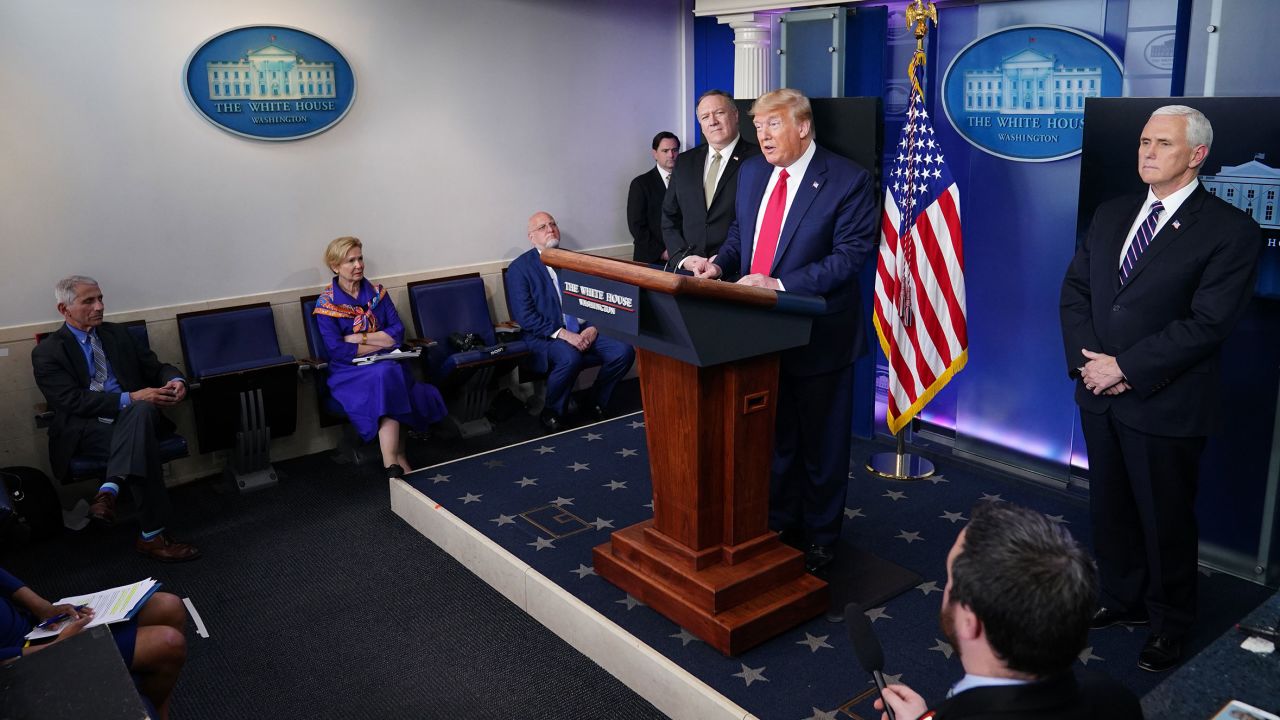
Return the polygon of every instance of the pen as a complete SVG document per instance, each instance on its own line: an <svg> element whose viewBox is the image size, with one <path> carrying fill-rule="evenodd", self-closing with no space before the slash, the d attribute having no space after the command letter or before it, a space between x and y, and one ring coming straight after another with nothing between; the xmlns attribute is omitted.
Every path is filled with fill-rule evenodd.
<svg viewBox="0 0 1280 720"><path fill-rule="evenodd" d="M1268 627L1257 627L1238 624L1237 629L1243 633L1254 636L1273 641L1280 641L1280 633L1275 629Z"/></svg>
<svg viewBox="0 0 1280 720"><path fill-rule="evenodd" d="M70 613L62 613L46 619L39 623L36 627L38 629L43 629L62 622L71 617ZM81 612L87 609L90 606L84 605L80 605L75 608L76 612Z"/></svg>

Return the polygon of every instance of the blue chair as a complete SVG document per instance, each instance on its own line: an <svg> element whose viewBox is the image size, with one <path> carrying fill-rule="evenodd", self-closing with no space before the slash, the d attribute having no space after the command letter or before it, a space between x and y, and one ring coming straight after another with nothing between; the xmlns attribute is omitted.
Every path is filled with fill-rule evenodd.
<svg viewBox="0 0 1280 720"><path fill-rule="evenodd" d="M320 426L327 427L345 423L334 458L336 462L361 464L381 458L376 442L364 443L349 422L346 411L332 395L327 382L330 357L326 346L320 334L314 311L319 294L313 294L299 298L308 348L310 356L302 361L303 368L310 370L316 397Z"/></svg>
<svg viewBox="0 0 1280 720"><path fill-rule="evenodd" d="M100 480L105 477L107 461L103 459L80 456L73 456L70 461L68 475L62 479L63 484L92 480ZM177 433L171 433L159 438L159 449L162 463L166 463L189 456L188 440ZM139 346L150 350L148 329L143 319L123 323ZM38 428L47 428L54 418L54 411L49 409L43 403L37 406L36 424ZM37 344L43 341L50 333L40 333L35 336Z"/></svg>
<svg viewBox="0 0 1280 720"><path fill-rule="evenodd" d="M482 281L478 273L461 276L413 282L408 285L409 300L415 331L420 338L433 338L436 342L423 353L427 379L441 389L453 422L462 436L468 437L492 431L492 426L485 416L492 401L492 391L499 375L508 372L530 354L524 341L501 342L497 340ZM481 346L464 350L453 347L449 337L459 335L476 335Z"/></svg>
<svg viewBox="0 0 1280 720"><path fill-rule="evenodd" d="M187 371L190 380L197 423L197 437L202 452L235 448L225 470L240 489L249 490L275 484L276 476L269 462L270 439L291 434L296 430L297 382L298 364L293 356L281 353L272 308L268 302L235 307L179 314L177 321Z"/></svg>

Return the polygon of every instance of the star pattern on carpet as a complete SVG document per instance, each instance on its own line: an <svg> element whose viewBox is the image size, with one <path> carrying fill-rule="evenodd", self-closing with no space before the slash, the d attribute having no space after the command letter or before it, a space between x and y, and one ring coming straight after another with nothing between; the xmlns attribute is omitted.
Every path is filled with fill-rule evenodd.
<svg viewBox="0 0 1280 720"><path fill-rule="evenodd" d="M626 606L627 611L630 611L637 606L645 606L645 604L628 593L623 599L615 601L616 604L622 604Z"/></svg>
<svg viewBox="0 0 1280 720"><path fill-rule="evenodd" d="M597 574L592 566L588 566L584 564L579 564L578 568L570 571L573 574L577 574L579 581L589 575L596 576Z"/></svg>
<svg viewBox="0 0 1280 720"><path fill-rule="evenodd" d="M910 544L916 541L923 541L919 532L909 532L902 530L894 537L905 540L909 544Z"/></svg>
<svg viewBox="0 0 1280 720"><path fill-rule="evenodd" d="M811 705L812 714L803 720L838 720L837 714L838 710L834 710L829 712L820 710L820 709Z"/></svg>
<svg viewBox="0 0 1280 720"><path fill-rule="evenodd" d="M514 524L515 520L515 516L509 515L501 514L496 518L490 519L490 522L496 523L498 527L509 524Z"/></svg>
<svg viewBox="0 0 1280 720"><path fill-rule="evenodd" d="M433 484L437 484L443 482L449 482L451 476L438 473L428 479L432 480Z"/></svg>
<svg viewBox="0 0 1280 720"><path fill-rule="evenodd" d="M626 481L619 481L615 480L601 486L606 487L613 491L621 489L626 489L627 485Z"/></svg>
<svg viewBox="0 0 1280 720"><path fill-rule="evenodd" d="M580 438L589 442L603 439L603 434L589 432Z"/></svg>
<svg viewBox="0 0 1280 720"><path fill-rule="evenodd" d="M1070 521L1066 520L1063 515L1046 515L1047 519L1056 524L1070 524Z"/></svg>
<svg viewBox="0 0 1280 720"><path fill-rule="evenodd" d="M584 470L589 470L589 464L585 463L575 462L571 465L566 467L576 473L576 472Z"/></svg>
<svg viewBox="0 0 1280 720"><path fill-rule="evenodd" d="M1100 661L1104 661L1105 659L1093 653L1093 646L1087 647L1079 653L1078 657L1081 663L1087 666L1089 662L1095 660Z"/></svg>
<svg viewBox="0 0 1280 720"><path fill-rule="evenodd" d="M866 517L861 508L850 508L846 507L844 510L844 514L845 518L850 519L861 517L865 518Z"/></svg>
<svg viewBox="0 0 1280 720"><path fill-rule="evenodd" d="M627 448L623 448L613 453L619 455L624 458L638 455L638 450Z"/></svg>
<svg viewBox="0 0 1280 720"><path fill-rule="evenodd" d="M556 449L552 446L546 446L544 445L534 449L534 451L540 455L544 455L550 453L554 453Z"/></svg>
<svg viewBox="0 0 1280 720"><path fill-rule="evenodd" d="M535 551L540 551L547 548L554 549L555 547L552 540L546 539L540 536L533 542L527 543L525 544L535 548Z"/></svg>
<svg viewBox="0 0 1280 720"><path fill-rule="evenodd" d="M895 674L894 675L886 674L883 675L886 685L893 684L899 684L901 680L903 673Z"/></svg>
<svg viewBox="0 0 1280 720"><path fill-rule="evenodd" d="M942 589L939 588L936 581L927 581L929 582L922 583L916 586L926 597L933 592L942 592Z"/></svg>
<svg viewBox="0 0 1280 720"><path fill-rule="evenodd" d="M610 529L614 528L613 522L614 521L597 517L596 520L589 524L594 526L598 530Z"/></svg>
<svg viewBox="0 0 1280 720"><path fill-rule="evenodd" d="M548 504L555 505L562 508L568 505L572 505L574 502L574 498L565 498L560 496L556 496L558 497Z"/></svg>
<svg viewBox="0 0 1280 720"><path fill-rule="evenodd" d="M949 483L949 480L945 478L945 476L940 474L936 474L931 476L927 478L930 483L936 485L940 483Z"/></svg>
<svg viewBox="0 0 1280 720"><path fill-rule="evenodd" d="M806 645L812 652L816 652L821 648L833 648L833 646L826 642L830 635L815 636L807 632L805 632L805 639L796 641L795 644Z"/></svg>
<svg viewBox="0 0 1280 720"><path fill-rule="evenodd" d="M479 495L471 493L467 493L467 494L457 499L460 500L465 504L469 504L473 502L481 502L482 495Z"/></svg>
<svg viewBox="0 0 1280 720"><path fill-rule="evenodd" d="M702 642L699 638L690 633L682 627L679 632L668 636L668 637L678 639L681 641L682 647L687 646L691 642Z"/></svg>
<svg viewBox="0 0 1280 720"><path fill-rule="evenodd" d="M530 478L522 476L520 480L514 482L514 484L518 484L520 487L535 486L537 485L538 479L536 478Z"/></svg>
<svg viewBox="0 0 1280 720"><path fill-rule="evenodd" d="M952 645L940 639L935 638L936 644L932 647L928 649L931 651L941 652L947 659L951 658L954 652Z"/></svg>
<svg viewBox="0 0 1280 720"><path fill-rule="evenodd" d="M956 512L944 511L940 519L944 519L949 521L953 524L960 521L966 521L969 519L964 517L962 512Z"/></svg>
<svg viewBox="0 0 1280 720"><path fill-rule="evenodd" d="M888 490L882 496L890 499L896 502L897 500L904 499L907 497L905 493L900 491Z"/></svg>
<svg viewBox="0 0 1280 720"><path fill-rule="evenodd" d="M502 460L495 459L491 459L484 462L484 466L490 469L504 467L506 463Z"/></svg>
<svg viewBox="0 0 1280 720"><path fill-rule="evenodd" d="M631 429L637 429L645 427L645 421L633 421L628 424Z"/></svg>
<svg viewBox="0 0 1280 720"><path fill-rule="evenodd" d="M864 613L873 623L881 619L892 619L893 616L889 615L886 611L886 607L880 607L868 610Z"/></svg>
<svg viewBox="0 0 1280 720"><path fill-rule="evenodd" d="M1004 502L1004 501L1000 494L990 494L984 493L979 501L982 502Z"/></svg>
<svg viewBox="0 0 1280 720"><path fill-rule="evenodd" d="M759 668L750 668L745 664L741 664L741 671L732 675L734 677L738 677L743 679L748 687L755 681L768 682L768 678L764 677L763 673L767 668L763 666Z"/></svg>

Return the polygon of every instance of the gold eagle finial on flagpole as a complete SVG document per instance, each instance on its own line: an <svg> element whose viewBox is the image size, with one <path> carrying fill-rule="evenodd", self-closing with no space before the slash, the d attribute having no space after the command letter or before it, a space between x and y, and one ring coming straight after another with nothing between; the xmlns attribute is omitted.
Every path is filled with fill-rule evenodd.
<svg viewBox="0 0 1280 720"><path fill-rule="evenodd" d="M906 6L905 11L907 28L911 28L917 40L917 48L914 54L909 67L909 75L916 92L923 96L923 92L918 82L916 69L925 64L924 39L927 34L930 19L936 27L938 21L936 8L933 2L926 2L922 0L916 0Z"/></svg>

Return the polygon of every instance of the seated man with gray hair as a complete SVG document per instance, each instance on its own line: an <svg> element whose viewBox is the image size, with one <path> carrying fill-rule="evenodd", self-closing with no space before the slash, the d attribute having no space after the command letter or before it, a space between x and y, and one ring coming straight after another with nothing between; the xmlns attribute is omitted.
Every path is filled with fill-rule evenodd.
<svg viewBox="0 0 1280 720"><path fill-rule="evenodd" d="M173 431L173 425L158 409L179 404L186 396L186 384L177 368L160 362L152 351L135 341L125 326L104 322L103 294L96 280L76 274L59 281L54 288L58 309L66 323L39 343L32 353L35 381L55 416L49 429L49 453L54 476L65 480L72 456L89 456L107 461L107 476L94 499L89 516L98 523L108 526L114 522L117 495L124 484L131 484L139 490L142 532L135 544L138 554L168 563L198 559L200 551L192 545L174 541L165 531L170 505L162 470L157 436Z"/></svg>

